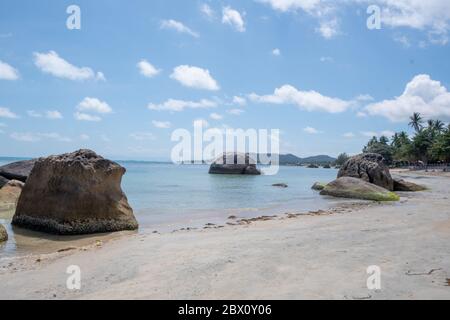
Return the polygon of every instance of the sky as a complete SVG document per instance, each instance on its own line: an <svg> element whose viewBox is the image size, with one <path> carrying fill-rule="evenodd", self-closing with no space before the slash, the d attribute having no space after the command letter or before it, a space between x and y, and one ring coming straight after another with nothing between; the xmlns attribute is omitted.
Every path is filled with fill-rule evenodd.
<svg viewBox="0 0 450 320"><path fill-rule="evenodd" d="M168 160L175 144L171 139L172 131L181 128L193 131L193 121L200 120L210 128L280 129L281 152L305 156L324 154L335 156L342 152L357 154L372 135L391 135L394 131L408 130L408 117L414 112L420 112L427 118L438 118L446 122L450 121L450 1L446 0L334 0L225 0L221 1L159 0L97 1L1 0L0 8L0 156L36 157L88 148L113 159ZM368 28L368 20L375 13L380 12L380 29ZM76 26L71 5L80 8L80 30Z"/></svg>

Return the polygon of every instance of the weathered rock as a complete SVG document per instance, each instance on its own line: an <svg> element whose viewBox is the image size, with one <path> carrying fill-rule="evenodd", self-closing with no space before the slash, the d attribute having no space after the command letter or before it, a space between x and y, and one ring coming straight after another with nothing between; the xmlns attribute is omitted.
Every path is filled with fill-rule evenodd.
<svg viewBox="0 0 450 320"><path fill-rule="evenodd" d="M324 189L326 185L326 184L318 182L317 182L310 188L317 191L320 191Z"/></svg>
<svg viewBox="0 0 450 320"><path fill-rule="evenodd" d="M256 166L256 162L254 159L250 158L249 154L237 153L225 153L214 161L211 165L209 170L209 174L224 174L247 175L260 175L261 173Z"/></svg>
<svg viewBox="0 0 450 320"><path fill-rule="evenodd" d="M9 210L13 210L17 203L19 197L21 193L24 186L24 183L20 181L14 180L10 180L4 187L0 189L0 210L2 211Z"/></svg>
<svg viewBox="0 0 450 320"><path fill-rule="evenodd" d="M381 201L399 201L399 196L394 193L376 185L369 183L363 180L358 178L346 177L342 177L330 183L321 191L320 195L326 195L336 197L356 199L366 200Z"/></svg>
<svg viewBox="0 0 450 320"><path fill-rule="evenodd" d="M385 165L383 157L379 154L367 153L350 158L340 169L338 174L338 178L345 177L349 177L358 178L386 189L390 191L394 191L394 183L389 171L389 168Z"/></svg>
<svg viewBox="0 0 450 320"><path fill-rule="evenodd" d="M394 191L413 192L417 192L426 190L426 187L401 179L394 179Z"/></svg>
<svg viewBox="0 0 450 320"><path fill-rule="evenodd" d="M0 176L0 189L5 185L8 183L9 179L7 179L2 176Z"/></svg>
<svg viewBox="0 0 450 320"><path fill-rule="evenodd" d="M8 240L8 236L7 232L5 228L1 223L0 225L0 243L4 242Z"/></svg>
<svg viewBox="0 0 450 320"><path fill-rule="evenodd" d="M319 166L314 164L310 164L306 167L309 168L314 169L318 169L319 167Z"/></svg>
<svg viewBox="0 0 450 320"><path fill-rule="evenodd" d="M13 225L39 231L64 235L86 234L138 229L138 224L126 197L121 188L121 180L126 170L118 164L98 156L95 152L88 150L80 150L72 153L38 159L30 175L19 199L13 221Z"/></svg>
<svg viewBox="0 0 450 320"><path fill-rule="evenodd" d="M32 160L27 160L11 163L0 167L0 176L2 176L10 180L18 180L24 182L26 182L27 179L37 160L38 159L34 159Z"/></svg>
<svg viewBox="0 0 450 320"><path fill-rule="evenodd" d="M284 183L278 183L271 185L274 187L284 188L288 188L288 185Z"/></svg>

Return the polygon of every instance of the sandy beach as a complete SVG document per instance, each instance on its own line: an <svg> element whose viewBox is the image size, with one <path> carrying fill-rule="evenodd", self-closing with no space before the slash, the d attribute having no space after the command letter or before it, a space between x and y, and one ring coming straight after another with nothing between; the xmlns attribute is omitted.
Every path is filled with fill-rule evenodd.
<svg viewBox="0 0 450 320"><path fill-rule="evenodd" d="M450 175L396 171L395 175L429 187L428 191L416 193L401 193L401 202L384 204L368 203L343 204L331 210L299 215L302 211L281 214L276 217L238 222L232 219L225 227L211 226L207 229L185 230L163 233L154 233L150 230L143 230L138 234L125 233L116 238L101 242L97 240L81 247L69 247L61 252L14 257L0 258L0 299L354 299L358 300L379 299L450 299L450 205ZM72 264L81 268L81 290L67 290L67 268ZM381 267L381 290L368 290L366 283L368 277L367 268L373 265Z"/></svg>

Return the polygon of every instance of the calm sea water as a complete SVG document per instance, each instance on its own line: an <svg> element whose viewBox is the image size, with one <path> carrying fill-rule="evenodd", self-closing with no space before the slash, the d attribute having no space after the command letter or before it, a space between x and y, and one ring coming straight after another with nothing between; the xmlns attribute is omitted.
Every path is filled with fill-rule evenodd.
<svg viewBox="0 0 450 320"><path fill-rule="evenodd" d="M180 227L200 227L208 222L223 224L231 214L245 218L289 212L303 212L330 207L332 200L322 197L316 192L310 189L316 181L328 182L335 179L337 172L333 169L309 169L301 167L280 167L278 175L245 176L208 175L208 166L204 165L193 166L187 165L179 166L171 164L166 164L143 162L118 162L128 170L122 180L122 186L134 211L142 229L164 231ZM4 223L12 234L14 231L9 224L11 218L4 215L0 217L0 223ZM276 183L287 183L289 188L282 188L272 187ZM0 165L19 160L0 158Z"/></svg>

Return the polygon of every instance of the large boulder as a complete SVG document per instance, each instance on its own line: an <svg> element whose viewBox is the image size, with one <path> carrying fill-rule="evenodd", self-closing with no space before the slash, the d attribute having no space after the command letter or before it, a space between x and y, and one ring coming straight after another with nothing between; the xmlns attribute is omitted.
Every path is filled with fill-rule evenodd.
<svg viewBox="0 0 450 320"><path fill-rule="evenodd" d="M8 236L7 232L5 228L1 223L0 225L0 243L4 242L8 240Z"/></svg>
<svg viewBox="0 0 450 320"><path fill-rule="evenodd" d="M42 158L37 161L20 196L15 214L12 221L13 225L39 231L63 235L86 234L138 229L138 225L127 199L121 188L121 180L126 170L118 164L104 158L89 150L80 150L72 153Z"/></svg>
<svg viewBox="0 0 450 320"><path fill-rule="evenodd" d="M24 186L24 183L20 181L16 180L10 180L4 187L0 189L0 211L13 210L17 203L19 197L21 193Z"/></svg>
<svg viewBox="0 0 450 320"><path fill-rule="evenodd" d="M8 183L9 179L7 179L2 176L0 176L0 189L5 185Z"/></svg>
<svg viewBox="0 0 450 320"><path fill-rule="evenodd" d="M376 185L369 183L361 179L357 178L346 177L342 177L330 183L321 191L320 195L326 195L335 197L355 199L365 200L380 201L399 201L399 196L394 193Z"/></svg>
<svg viewBox="0 0 450 320"><path fill-rule="evenodd" d="M317 182L310 188L313 190L318 191L322 191L326 186L326 184L318 182Z"/></svg>
<svg viewBox="0 0 450 320"><path fill-rule="evenodd" d="M417 192L426 190L426 187L401 179L394 179L394 191L407 192Z"/></svg>
<svg viewBox="0 0 450 320"><path fill-rule="evenodd" d="M249 156L249 154L237 153L225 153L215 160L211 165L209 170L209 174L224 174L247 175L260 175L261 173L256 166L256 161Z"/></svg>
<svg viewBox="0 0 450 320"><path fill-rule="evenodd" d="M9 180L17 180L25 182L30 174L37 160L36 158L32 160L28 160L20 161L8 164L0 167L0 175Z"/></svg>
<svg viewBox="0 0 450 320"><path fill-rule="evenodd" d="M391 191L394 191L394 182L390 174L389 169L384 162L384 159L382 155L371 153L367 153L358 155L351 158L341 167L338 174L338 178L345 177L349 177L358 178Z"/></svg>

